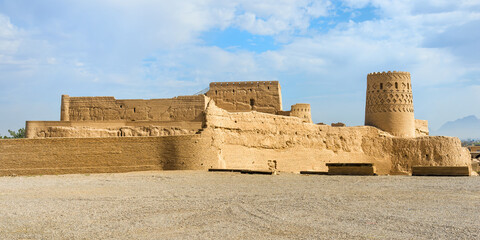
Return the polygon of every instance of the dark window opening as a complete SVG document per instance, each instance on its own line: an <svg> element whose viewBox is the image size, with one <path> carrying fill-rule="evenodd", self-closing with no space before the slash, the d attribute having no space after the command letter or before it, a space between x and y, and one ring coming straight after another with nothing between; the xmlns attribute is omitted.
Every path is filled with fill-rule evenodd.
<svg viewBox="0 0 480 240"><path fill-rule="evenodd" d="M124 106L120 105L120 109L121 108Z"/></svg>
<svg viewBox="0 0 480 240"><path fill-rule="evenodd" d="M383 83L380 83L380 89L383 89Z"/></svg>
<svg viewBox="0 0 480 240"><path fill-rule="evenodd" d="M252 108L255 104L255 100L254 99L250 99L250 105Z"/></svg>
<svg viewBox="0 0 480 240"><path fill-rule="evenodd" d="M395 88L398 89L398 84L399 83L395 82Z"/></svg>
<svg viewBox="0 0 480 240"><path fill-rule="evenodd" d="M136 108L134 108L133 110L134 114L136 112Z"/></svg>
<svg viewBox="0 0 480 240"><path fill-rule="evenodd" d="M215 92L216 96L218 93L218 91L216 89Z"/></svg>
<svg viewBox="0 0 480 240"><path fill-rule="evenodd" d="M270 87L268 85L267 89L270 90Z"/></svg>

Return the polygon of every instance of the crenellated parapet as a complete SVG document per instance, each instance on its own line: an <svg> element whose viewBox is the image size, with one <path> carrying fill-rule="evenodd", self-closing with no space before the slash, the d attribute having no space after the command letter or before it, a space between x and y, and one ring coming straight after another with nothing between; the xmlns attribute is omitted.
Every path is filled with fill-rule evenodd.
<svg viewBox="0 0 480 240"><path fill-rule="evenodd" d="M368 73L367 76L379 76L384 75L382 76L388 75L395 76L397 77L402 75L405 76L409 77L410 75L410 73L405 71L384 71L382 72L378 72Z"/></svg>
<svg viewBox="0 0 480 240"><path fill-rule="evenodd" d="M212 82L208 85L211 87L228 87L237 86L241 87L248 86L261 86L259 85L266 86L275 86L279 85L279 82L277 81L242 81L240 82Z"/></svg>
<svg viewBox="0 0 480 240"><path fill-rule="evenodd" d="M375 126L396 136L409 137L415 137L415 131L414 112L410 73L399 71L375 72L367 75L367 91L366 95L365 124Z"/></svg>

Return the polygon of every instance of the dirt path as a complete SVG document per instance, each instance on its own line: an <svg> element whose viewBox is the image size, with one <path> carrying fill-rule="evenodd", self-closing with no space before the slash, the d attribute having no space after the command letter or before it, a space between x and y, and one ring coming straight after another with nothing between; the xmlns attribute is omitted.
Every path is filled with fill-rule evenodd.
<svg viewBox="0 0 480 240"><path fill-rule="evenodd" d="M247 238L282 239L333 239L480 239L480 177L421 177L379 176L375 177L345 176L309 176L290 174L283 174L275 176L245 175L234 173L215 173L192 171L171 171L167 172L137 172L133 173L18 177L0 177L0 239L161 239L168 238L193 239L243 239Z"/></svg>

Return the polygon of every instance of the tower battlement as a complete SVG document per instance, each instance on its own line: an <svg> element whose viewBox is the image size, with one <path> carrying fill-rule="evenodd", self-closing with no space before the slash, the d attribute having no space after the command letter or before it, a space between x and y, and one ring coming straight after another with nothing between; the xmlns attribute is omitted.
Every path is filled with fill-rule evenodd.
<svg viewBox="0 0 480 240"><path fill-rule="evenodd" d="M409 72L395 71L392 72L390 71L386 72L379 72L369 73L367 76L367 78L371 81L389 81L393 80L398 81L406 81L410 82L410 74Z"/></svg>
<svg viewBox="0 0 480 240"><path fill-rule="evenodd" d="M388 72L382 71L384 72L376 72L366 74L368 75L393 75L391 74L400 75L404 74L406 75L410 75L410 73L409 72L401 71L386 71Z"/></svg>

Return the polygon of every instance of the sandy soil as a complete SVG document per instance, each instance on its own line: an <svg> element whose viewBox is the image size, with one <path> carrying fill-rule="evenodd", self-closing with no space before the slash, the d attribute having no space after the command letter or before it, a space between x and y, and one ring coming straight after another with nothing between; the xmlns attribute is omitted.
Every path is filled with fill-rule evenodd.
<svg viewBox="0 0 480 240"><path fill-rule="evenodd" d="M313 239L480 239L480 177L428 177L382 176L369 177L353 176L310 176L291 174L281 174L276 176L246 175L235 173L214 173L194 171L167 171L163 172L137 172L133 173L18 177L0 177L0 239L193 239Z"/></svg>

